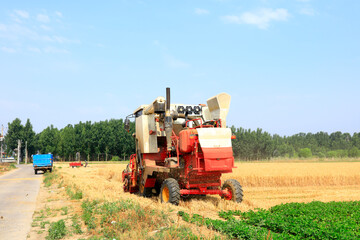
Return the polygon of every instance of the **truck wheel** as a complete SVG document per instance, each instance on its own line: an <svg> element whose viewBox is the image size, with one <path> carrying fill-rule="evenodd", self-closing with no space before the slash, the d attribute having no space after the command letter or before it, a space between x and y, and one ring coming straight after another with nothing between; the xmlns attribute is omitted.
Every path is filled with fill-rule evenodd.
<svg viewBox="0 0 360 240"><path fill-rule="evenodd" d="M35 175L37 175L37 170L35 168L34 173L35 171Z"/></svg>
<svg viewBox="0 0 360 240"><path fill-rule="evenodd" d="M50 174L52 172L52 168L50 168L49 170Z"/></svg>
<svg viewBox="0 0 360 240"><path fill-rule="evenodd" d="M173 205L177 205L179 204L180 196L180 188L178 183L175 179L171 178L166 178L162 184L160 192L160 196L161 202L175 204Z"/></svg>
<svg viewBox="0 0 360 240"><path fill-rule="evenodd" d="M234 179L230 179L225 181L222 187L222 191L223 190L227 189L230 193L230 197L224 198L227 200L231 200L238 203L242 202L243 198L243 192L242 187L238 181Z"/></svg>

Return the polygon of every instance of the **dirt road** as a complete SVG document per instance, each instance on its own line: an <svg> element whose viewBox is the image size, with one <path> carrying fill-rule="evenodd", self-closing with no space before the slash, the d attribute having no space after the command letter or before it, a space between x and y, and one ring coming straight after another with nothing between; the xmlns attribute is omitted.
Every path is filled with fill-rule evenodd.
<svg viewBox="0 0 360 240"><path fill-rule="evenodd" d="M37 197L42 179L42 174L34 175L34 171L31 165L19 165L17 170L11 172L4 175L0 176L0 239L17 239L22 240L26 239L31 226L33 212L34 212Z"/></svg>

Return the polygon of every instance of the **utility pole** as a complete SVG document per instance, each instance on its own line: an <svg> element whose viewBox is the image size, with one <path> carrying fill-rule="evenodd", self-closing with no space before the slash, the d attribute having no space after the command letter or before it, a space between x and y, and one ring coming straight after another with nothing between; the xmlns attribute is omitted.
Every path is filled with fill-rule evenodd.
<svg viewBox="0 0 360 240"><path fill-rule="evenodd" d="M21 148L21 141L19 138L18 143L18 153L17 160L17 164L20 164Z"/></svg>
<svg viewBox="0 0 360 240"><path fill-rule="evenodd" d="M2 126L0 138L1 145L0 160L0 164L2 162L3 156L3 138L4 140L3 131L3 124Z"/></svg>
<svg viewBox="0 0 360 240"><path fill-rule="evenodd" d="M27 144L27 140L25 143L25 164L27 164L28 157Z"/></svg>

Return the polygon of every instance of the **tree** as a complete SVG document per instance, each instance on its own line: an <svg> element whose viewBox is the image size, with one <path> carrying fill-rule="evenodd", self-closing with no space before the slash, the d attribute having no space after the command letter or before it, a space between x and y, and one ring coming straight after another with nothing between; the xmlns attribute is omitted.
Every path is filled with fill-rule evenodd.
<svg viewBox="0 0 360 240"><path fill-rule="evenodd" d="M52 125L49 126L51 127L48 127L42 131L42 132L37 135L36 134L37 142L36 148L41 154L50 153L57 155L59 152L59 147L60 135L59 130Z"/></svg>
<svg viewBox="0 0 360 240"><path fill-rule="evenodd" d="M33 130L33 129L32 125L29 119L27 119L27 121L23 129L22 140L23 141L22 148L23 150L25 147L25 142L27 142L28 157L35 153L35 133Z"/></svg>
<svg viewBox="0 0 360 240"><path fill-rule="evenodd" d="M312 154L311 149L307 148L303 148L299 150L299 157L304 158L308 158L312 157Z"/></svg>
<svg viewBox="0 0 360 240"><path fill-rule="evenodd" d="M351 157L355 157L353 158L360 157L360 150L356 147L352 147L348 152L348 156Z"/></svg>
<svg viewBox="0 0 360 240"><path fill-rule="evenodd" d="M14 149L16 149L18 145L18 140L21 140L23 136L22 137L23 131L23 125L21 124L21 120L18 118L12 121L14 122L8 123L8 129L7 133L5 137L5 143L7 148L6 151L9 154L13 153Z"/></svg>
<svg viewBox="0 0 360 240"><path fill-rule="evenodd" d="M73 126L70 124L60 131L60 135L59 150L60 156L66 159L67 158L70 160L74 159L74 158L76 152L75 143L75 132Z"/></svg>

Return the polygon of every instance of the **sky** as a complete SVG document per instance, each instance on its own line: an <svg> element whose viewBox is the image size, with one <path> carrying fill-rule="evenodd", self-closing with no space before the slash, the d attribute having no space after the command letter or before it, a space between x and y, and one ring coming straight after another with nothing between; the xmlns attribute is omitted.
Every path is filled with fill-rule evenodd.
<svg viewBox="0 0 360 240"><path fill-rule="evenodd" d="M289 136L301 132L332 132L339 131L352 133L360 131L360 14L360 1L310 0L227 0L139 1L133 0L111 1L1 1L0 8L0 124L6 126L17 117L24 123L29 118L36 133L51 125L60 129L69 124L87 121L93 122L124 118L142 104L150 104L157 96L165 96L165 87L171 87L171 99L173 103L198 104L221 92L229 93L232 98L227 124L250 129L261 128L269 133Z"/></svg>

